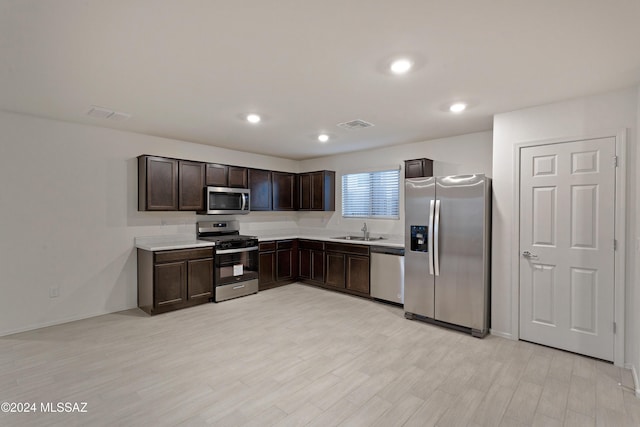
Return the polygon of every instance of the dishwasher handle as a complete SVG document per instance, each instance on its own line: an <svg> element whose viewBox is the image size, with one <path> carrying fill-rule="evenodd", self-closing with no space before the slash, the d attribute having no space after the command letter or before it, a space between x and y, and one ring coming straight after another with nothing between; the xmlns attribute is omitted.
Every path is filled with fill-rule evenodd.
<svg viewBox="0 0 640 427"><path fill-rule="evenodd" d="M384 247L382 246L371 246L370 251L372 254L374 253L399 256L404 256L405 254L405 249L403 248Z"/></svg>

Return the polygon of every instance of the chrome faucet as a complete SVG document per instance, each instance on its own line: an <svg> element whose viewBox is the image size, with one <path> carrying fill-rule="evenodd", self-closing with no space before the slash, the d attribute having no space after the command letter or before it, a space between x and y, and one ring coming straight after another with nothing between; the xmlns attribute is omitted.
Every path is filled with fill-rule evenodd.
<svg viewBox="0 0 640 427"><path fill-rule="evenodd" d="M362 226L361 231L363 231L363 236L364 240L368 240L369 238L369 233L368 228L366 223L365 221L363 228Z"/></svg>

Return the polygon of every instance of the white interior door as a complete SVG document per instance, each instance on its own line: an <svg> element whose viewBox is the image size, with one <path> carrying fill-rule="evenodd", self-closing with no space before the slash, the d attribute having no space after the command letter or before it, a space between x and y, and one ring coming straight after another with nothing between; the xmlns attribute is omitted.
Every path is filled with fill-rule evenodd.
<svg viewBox="0 0 640 427"><path fill-rule="evenodd" d="M614 300L615 138L603 138L521 148L520 161L520 338L526 340L606 360L613 361L614 351Z"/></svg>

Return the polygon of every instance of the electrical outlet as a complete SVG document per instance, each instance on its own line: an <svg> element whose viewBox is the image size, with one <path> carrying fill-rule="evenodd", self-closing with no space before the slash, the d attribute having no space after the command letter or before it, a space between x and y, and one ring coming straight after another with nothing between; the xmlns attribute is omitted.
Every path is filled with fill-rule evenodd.
<svg viewBox="0 0 640 427"><path fill-rule="evenodd" d="M49 290L49 296L50 298L54 298L59 296L59 287L50 287Z"/></svg>

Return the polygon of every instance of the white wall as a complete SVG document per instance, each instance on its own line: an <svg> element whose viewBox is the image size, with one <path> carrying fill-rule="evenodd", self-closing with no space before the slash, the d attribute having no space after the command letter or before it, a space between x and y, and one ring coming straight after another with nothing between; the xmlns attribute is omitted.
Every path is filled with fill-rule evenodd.
<svg viewBox="0 0 640 427"><path fill-rule="evenodd" d="M163 234L194 233L197 216L192 212L137 212L137 155L147 154L241 165L268 169L297 172L299 162L137 134L0 112L0 298L0 336L9 333L130 308L137 306L136 263L133 237ZM49 286L60 286L59 298L49 299ZM281 216L280 221L291 222L291 216ZM267 214L264 218L269 221L276 220Z"/></svg>
<svg viewBox="0 0 640 427"><path fill-rule="evenodd" d="M336 171L336 212L311 215L300 215L299 222L300 227L321 227L359 233L364 220L360 219L346 219L341 217L341 178L343 174L363 170L371 170L402 166L404 169L404 160L427 157L434 160L434 176L460 174L483 173L490 177L492 173L492 132L488 131L415 143L394 146L346 154L301 161L300 171L310 171L327 169ZM383 234L402 235L404 228L404 211L402 208L400 220L365 220L372 234ZM404 203L404 187L401 186L401 207ZM400 177L404 177L403 169ZM332 142L338 144L340 140Z"/></svg>
<svg viewBox="0 0 640 427"><path fill-rule="evenodd" d="M4 112L0 112L1 143L0 152L0 336L12 333L137 307L136 255L133 237L194 232L196 220L211 219L191 212L137 212L137 155L148 154L293 172L326 169L337 170L338 174L353 167L399 164L406 159L425 157L435 159L435 173L440 174L481 172L491 174L491 133L487 132L301 162L97 127L87 126ZM239 218L242 232L295 228L299 226L319 226L340 225L340 213L254 212ZM401 221L382 221L372 227L377 232L402 233ZM60 287L60 297L49 298L49 287Z"/></svg>
<svg viewBox="0 0 640 427"><path fill-rule="evenodd" d="M519 249L512 247L514 197L514 144L525 142L579 136L602 131L616 131L627 128L627 234L627 253L626 292L627 298L625 330L627 338L625 360L640 366L638 356L638 318L635 312L640 303L636 284L638 257L633 236L638 237L638 197L637 167L639 163L637 145L637 132L640 127L640 119L638 111L639 95L638 88L631 88L610 93L495 115L494 120L493 157L494 197L493 209L492 322L492 331L507 336L517 336L518 321L512 317L512 302L517 299L512 280L511 261L513 252Z"/></svg>

